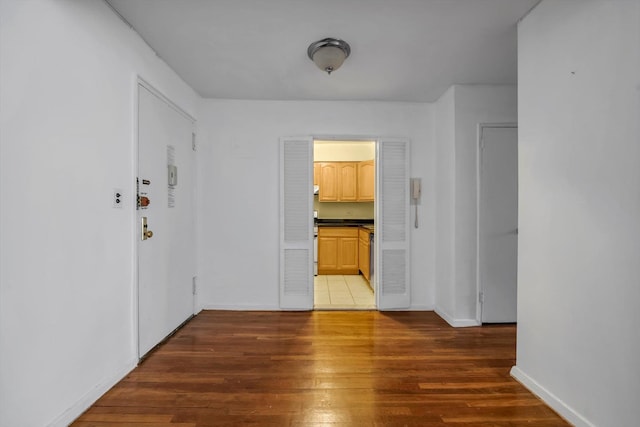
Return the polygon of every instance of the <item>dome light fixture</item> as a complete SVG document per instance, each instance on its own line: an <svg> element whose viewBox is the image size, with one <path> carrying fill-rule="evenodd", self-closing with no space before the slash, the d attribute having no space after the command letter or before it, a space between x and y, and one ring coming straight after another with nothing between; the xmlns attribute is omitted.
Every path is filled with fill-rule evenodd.
<svg viewBox="0 0 640 427"><path fill-rule="evenodd" d="M334 38L325 38L325 39L314 42L309 45L307 52L310 59L322 70L330 74L341 66L344 61L350 54L351 49L348 43L342 40Z"/></svg>

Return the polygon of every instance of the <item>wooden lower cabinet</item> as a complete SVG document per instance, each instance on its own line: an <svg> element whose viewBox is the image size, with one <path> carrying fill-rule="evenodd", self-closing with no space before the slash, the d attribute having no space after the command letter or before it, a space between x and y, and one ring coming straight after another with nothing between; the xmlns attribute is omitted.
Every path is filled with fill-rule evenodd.
<svg viewBox="0 0 640 427"><path fill-rule="evenodd" d="M363 276L370 282L370 231L363 229L359 229L358 249L359 257L359 269Z"/></svg>
<svg viewBox="0 0 640 427"><path fill-rule="evenodd" d="M358 274L359 268L358 246L359 242L358 233L359 228L353 227L319 227L318 232L318 274Z"/></svg>

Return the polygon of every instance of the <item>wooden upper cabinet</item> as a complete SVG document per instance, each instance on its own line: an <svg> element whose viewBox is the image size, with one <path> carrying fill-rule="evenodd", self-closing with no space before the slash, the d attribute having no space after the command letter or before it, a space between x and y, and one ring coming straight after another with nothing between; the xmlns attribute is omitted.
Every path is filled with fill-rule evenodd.
<svg viewBox="0 0 640 427"><path fill-rule="evenodd" d="M375 189L375 166L373 160L358 162L318 162L314 163L314 185L319 185L319 201L324 202L369 202L374 201Z"/></svg>
<svg viewBox="0 0 640 427"><path fill-rule="evenodd" d="M357 165L357 175L358 179L357 192L357 201L374 201L375 193L375 166L373 160L359 162Z"/></svg>
<svg viewBox="0 0 640 427"><path fill-rule="evenodd" d="M324 202L338 202L342 201L349 202L353 202L357 201L357 163L351 162L319 162L314 165L314 176L316 169L316 164L319 165L319 201Z"/></svg>
<svg viewBox="0 0 640 427"><path fill-rule="evenodd" d="M357 201L357 163L338 163L339 173L340 178L338 184L338 200L345 202L353 202Z"/></svg>
<svg viewBox="0 0 640 427"><path fill-rule="evenodd" d="M319 201L338 201L338 182L339 178L338 169L338 164L333 162L320 162L319 165L320 174L319 181Z"/></svg>
<svg viewBox="0 0 640 427"><path fill-rule="evenodd" d="M314 162L314 168L313 173L314 171L313 180L313 185L320 185L320 180L321 172L320 163L316 162Z"/></svg>

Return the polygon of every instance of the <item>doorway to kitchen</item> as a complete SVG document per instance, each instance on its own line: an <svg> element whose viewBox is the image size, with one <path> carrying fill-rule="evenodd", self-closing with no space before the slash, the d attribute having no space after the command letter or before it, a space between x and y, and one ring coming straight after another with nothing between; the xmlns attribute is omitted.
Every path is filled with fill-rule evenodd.
<svg viewBox="0 0 640 427"><path fill-rule="evenodd" d="M407 309L411 307L410 256L410 206L409 177L410 142L405 138L384 137L375 140L374 178L374 223L373 238L369 247L372 254L368 259L373 266L373 274L370 278L377 309L382 310ZM312 310L314 306L314 241L313 224L314 188L313 184L314 168L314 137L280 137L280 244L279 251L280 269L279 292L280 308L286 310ZM323 270L322 247L325 241L322 237L327 237L327 244L333 240L337 246L340 239L347 239L342 251L365 254L357 250L361 234L355 237L352 231L342 234L338 231L332 236L326 234L322 229L340 228L326 224L318 229L318 272L330 273ZM339 176L353 175L353 170L344 169ZM338 275L352 275L343 269L338 271ZM358 259L354 275L360 271L360 260ZM321 173L319 187L323 187L324 178ZM336 250L337 257L342 254Z"/></svg>
<svg viewBox="0 0 640 427"><path fill-rule="evenodd" d="M314 310L367 310L376 309L373 278L375 263L374 249L375 221L376 143L371 140L329 140L313 139L313 175L314 195L313 206L314 228Z"/></svg>

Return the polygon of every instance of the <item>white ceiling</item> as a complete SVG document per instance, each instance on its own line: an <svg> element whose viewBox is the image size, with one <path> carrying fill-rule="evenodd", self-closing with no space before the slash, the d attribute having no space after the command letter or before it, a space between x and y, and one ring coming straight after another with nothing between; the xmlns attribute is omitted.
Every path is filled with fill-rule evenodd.
<svg viewBox="0 0 640 427"><path fill-rule="evenodd" d="M434 102L451 84L516 84L516 23L540 0L107 0L175 71L203 97L229 99L308 100L366 100ZM322 72L307 57L307 48L310 43L326 37L342 38L351 45L352 52L341 68L330 75Z"/></svg>

